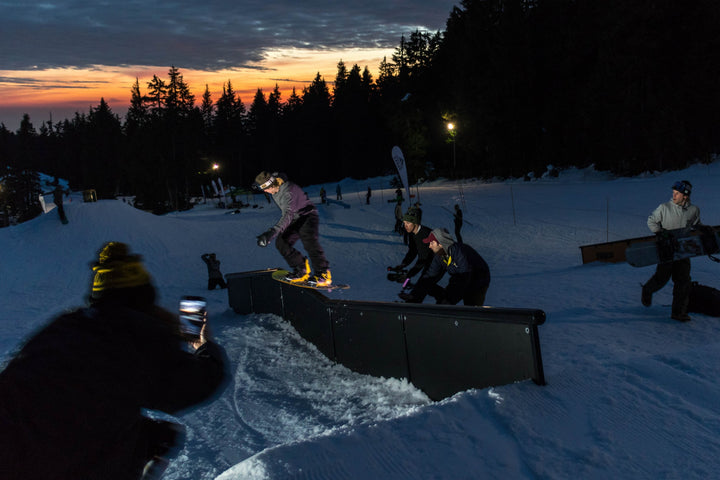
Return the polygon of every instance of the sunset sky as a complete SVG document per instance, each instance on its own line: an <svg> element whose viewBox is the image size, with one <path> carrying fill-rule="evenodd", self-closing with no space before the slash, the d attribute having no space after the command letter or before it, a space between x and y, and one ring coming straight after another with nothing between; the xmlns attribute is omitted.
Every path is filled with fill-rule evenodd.
<svg viewBox="0 0 720 480"><path fill-rule="evenodd" d="M369 0L361 2L339 2L335 0L281 0L272 2L251 0L158 0L154 2L131 0L52 0L33 2L26 0L0 0L0 122L12 131L17 130L23 114L28 113L36 129L51 118L54 124L77 112L86 113L104 98L114 112L124 117L130 98L130 88L138 78L143 92L154 74L166 81L170 65L179 68L198 103L207 83L216 102L228 79L248 107L259 87L268 95L277 83L286 101L294 86L299 94L318 72L331 84L335 77L340 59L350 68L357 63L362 70L366 65L375 79L382 57L390 58L403 34L407 37L414 30L443 31L452 7L460 4L451 0Z"/></svg>

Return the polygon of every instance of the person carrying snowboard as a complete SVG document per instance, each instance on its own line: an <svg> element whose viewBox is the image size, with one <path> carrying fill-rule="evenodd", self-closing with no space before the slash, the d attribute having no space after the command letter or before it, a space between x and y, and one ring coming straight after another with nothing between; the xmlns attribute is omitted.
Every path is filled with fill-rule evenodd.
<svg viewBox="0 0 720 480"><path fill-rule="evenodd" d="M221 290L227 288L227 285L220 270L220 261L216 257L216 253L206 253L201 256L202 260L206 263L208 271L208 290L214 290L216 286L220 286Z"/></svg>
<svg viewBox="0 0 720 480"><path fill-rule="evenodd" d="M257 246L266 247L274 238L276 247L286 261L290 269L287 279L294 283L309 282L319 286L328 286L332 284L332 279L329 265L319 241L319 217L315 205L309 200L307 194L297 185L278 174L264 171L257 175L255 182L259 189L271 195L281 211L281 218L274 226L257 237ZM300 239L309 259L301 254L293 245ZM312 265L313 276L309 265Z"/></svg>
<svg viewBox="0 0 720 480"><path fill-rule="evenodd" d="M657 264L655 274L642 286L641 303L647 307L652 306L652 294L664 287L672 277L673 283L673 298L671 310L671 318L678 321L685 322L691 320L688 314L688 306L691 283L691 264L690 257L671 262ZM691 227L700 224L700 209L696 206L691 204L690 197L692 186L688 180L682 180L672 184L672 197L670 201L660 204L648 218L647 225L652 232L659 235L665 230L671 230Z"/></svg>
<svg viewBox="0 0 720 480"><path fill-rule="evenodd" d="M450 234L444 229L435 229L422 241L427 244L434 254L431 265L409 293L401 292L399 297L409 303L421 303L428 294L436 298L437 304L448 304L455 305L462 299L465 306L482 306L490 283L490 272L487 264L480 254L468 245L454 242ZM446 288L442 288L436 284L447 271L451 277Z"/></svg>
<svg viewBox="0 0 720 480"><path fill-rule="evenodd" d="M182 447L183 427L173 422L153 419L143 414L145 408L174 414L219 394L226 381L226 355L221 347L209 339L205 326L199 340L190 346L182 336L178 316L155 305L156 291L139 255L131 254L127 244L112 241L102 248L92 268L93 274L88 306L62 313L28 340L0 374L0 472L3 480L49 479L90 479L121 480L136 479L166 461L169 453Z"/></svg>

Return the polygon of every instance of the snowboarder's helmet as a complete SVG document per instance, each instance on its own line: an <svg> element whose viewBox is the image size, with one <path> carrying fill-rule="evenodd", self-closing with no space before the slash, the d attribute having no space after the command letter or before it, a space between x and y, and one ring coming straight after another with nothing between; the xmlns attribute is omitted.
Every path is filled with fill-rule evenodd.
<svg viewBox="0 0 720 480"><path fill-rule="evenodd" d="M689 181L685 180L680 180L682 181L678 181L673 184L672 189L677 191L683 194L684 195L690 195L692 190L692 185Z"/></svg>
<svg viewBox="0 0 720 480"><path fill-rule="evenodd" d="M264 190L276 184L276 177L272 174L266 171L263 171L256 176L255 183L260 190Z"/></svg>

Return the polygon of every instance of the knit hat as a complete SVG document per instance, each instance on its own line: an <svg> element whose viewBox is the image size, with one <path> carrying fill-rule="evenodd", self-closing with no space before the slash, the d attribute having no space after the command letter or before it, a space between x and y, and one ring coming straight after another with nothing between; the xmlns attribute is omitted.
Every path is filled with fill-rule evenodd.
<svg viewBox="0 0 720 480"><path fill-rule="evenodd" d="M108 242L100 251L98 255L98 261L91 266L94 273L91 296L91 300L97 301L114 299L121 300L129 305L144 306L152 305L155 299L155 291L152 285L150 276L141 262L141 256L136 254L130 254L128 245L121 242Z"/></svg>
<svg viewBox="0 0 720 480"><path fill-rule="evenodd" d="M420 224L420 222L418 212L416 208L412 207L407 210L407 212L403 215L402 220L405 221L415 224Z"/></svg>
<svg viewBox="0 0 720 480"><path fill-rule="evenodd" d="M447 250L451 245L455 243L450 234L446 229L442 228L438 228L433 230L424 240L423 238L423 243L429 244L430 242L435 241L444 249Z"/></svg>
<svg viewBox="0 0 720 480"><path fill-rule="evenodd" d="M273 186L277 182L276 175L269 173L271 172L263 171L258 174L255 179L255 183L260 190L264 190Z"/></svg>
<svg viewBox="0 0 720 480"><path fill-rule="evenodd" d="M672 189L677 191L685 195L690 195L692 190L692 185L689 181L685 180L680 180L682 181L678 181L673 184Z"/></svg>

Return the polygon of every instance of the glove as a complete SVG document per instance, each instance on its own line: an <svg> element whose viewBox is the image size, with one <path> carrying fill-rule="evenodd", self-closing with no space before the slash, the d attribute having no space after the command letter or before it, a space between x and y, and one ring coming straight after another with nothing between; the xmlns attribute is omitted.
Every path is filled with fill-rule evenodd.
<svg viewBox="0 0 720 480"><path fill-rule="evenodd" d="M257 245L261 247L266 247L271 239L273 235L274 231L272 229L263 233L257 237Z"/></svg>

